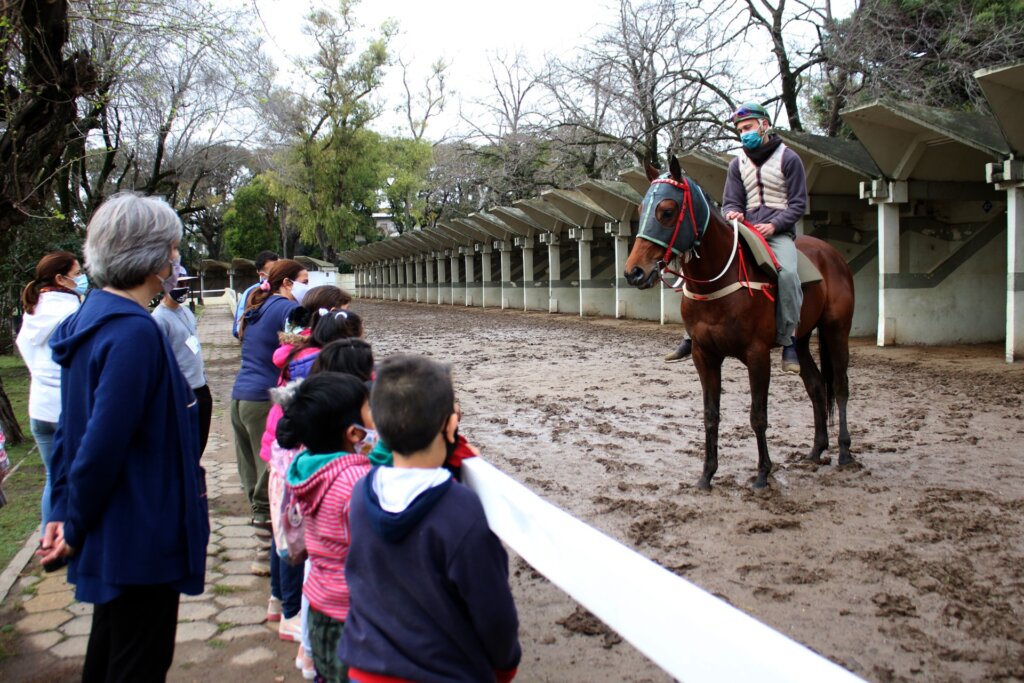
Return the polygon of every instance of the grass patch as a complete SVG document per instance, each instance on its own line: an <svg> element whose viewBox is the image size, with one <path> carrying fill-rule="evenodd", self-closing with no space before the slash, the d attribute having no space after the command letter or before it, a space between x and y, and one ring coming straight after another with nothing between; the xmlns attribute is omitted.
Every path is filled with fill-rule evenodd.
<svg viewBox="0 0 1024 683"><path fill-rule="evenodd" d="M212 592L216 595L219 596L231 595L230 594L240 591L239 587L227 585L217 584L213 586Z"/></svg>
<svg viewBox="0 0 1024 683"><path fill-rule="evenodd" d="M214 649L219 649L223 648L227 644L223 641L218 639L212 639L206 642L208 646Z"/></svg>
<svg viewBox="0 0 1024 683"><path fill-rule="evenodd" d="M235 624L228 622L222 622L217 624L218 633L222 633L226 631L235 626Z"/></svg>
<svg viewBox="0 0 1024 683"><path fill-rule="evenodd" d="M17 419L26 437L19 446L8 446L7 450L12 468L17 465L17 471L2 484L9 503L0 512L3 522L0 526L0 570L6 566L38 526L40 519L40 499L45 481L45 470L30 432L27 411L29 374L19 355L0 355L0 377Z"/></svg>

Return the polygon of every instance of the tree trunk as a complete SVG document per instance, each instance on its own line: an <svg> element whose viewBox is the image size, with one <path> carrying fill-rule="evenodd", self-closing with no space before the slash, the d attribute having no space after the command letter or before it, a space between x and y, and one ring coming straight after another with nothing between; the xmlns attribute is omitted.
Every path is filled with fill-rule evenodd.
<svg viewBox="0 0 1024 683"><path fill-rule="evenodd" d="M15 416L1 379L0 380L0 426L2 426L7 445L12 446L20 444L25 438L24 434Z"/></svg>

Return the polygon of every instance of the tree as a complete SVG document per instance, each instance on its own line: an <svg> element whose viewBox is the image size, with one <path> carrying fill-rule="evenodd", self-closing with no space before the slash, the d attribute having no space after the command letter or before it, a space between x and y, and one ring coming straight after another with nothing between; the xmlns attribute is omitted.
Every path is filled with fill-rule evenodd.
<svg viewBox="0 0 1024 683"><path fill-rule="evenodd" d="M433 161L433 147L428 143L419 139L391 138L384 141L384 155L383 162L388 169L386 182L383 192L384 198L391 210L394 221L399 233L403 232L423 223L426 203L423 194L425 187L427 174Z"/></svg>
<svg viewBox="0 0 1024 683"><path fill-rule="evenodd" d="M235 194L229 209L224 213L225 241L228 250L233 257L249 258L261 251L266 250L276 251L286 258L294 252L294 245L290 251L287 244L280 244L281 226L283 206L273 195L267 179L262 176L257 176L247 185L239 189Z"/></svg>

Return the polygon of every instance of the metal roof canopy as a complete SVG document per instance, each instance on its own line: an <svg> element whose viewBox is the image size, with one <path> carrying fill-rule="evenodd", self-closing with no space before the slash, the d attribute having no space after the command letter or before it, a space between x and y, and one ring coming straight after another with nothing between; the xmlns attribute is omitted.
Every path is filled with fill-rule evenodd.
<svg viewBox="0 0 1024 683"><path fill-rule="evenodd" d="M466 230L460 226L453 225L448 223L439 222L435 225L435 230L440 233L450 236L454 242L454 246L471 246L476 239L472 234L468 234Z"/></svg>
<svg viewBox="0 0 1024 683"><path fill-rule="evenodd" d="M865 179L881 178L882 172L860 142L790 131L780 131L779 136L803 159L807 175L808 194L859 196L859 183Z"/></svg>
<svg viewBox="0 0 1024 683"><path fill-rule="evenodd" d="M307 268L307 270L318 270L328 272L336 272L338 267L334 264L327 261L307 256L295 256L294 260Z"/></svg>
<svg viewBox="0 0 1024 683"><path fill-rule="evenodd" d="M632 167L619 173L618 177L620 181L626 184L638 193L642 199L646 193L650 185L649 181L644 170L637 167Z"/></svg>
<svg viewBox="0 0 1024 683"><path fill-rule="evenodd" d="M536 198L514 201L514 206L520 209L529 216L540 226L543 231L555 234L560 234L575 226L575 222L552 204Z"/></svg>
<svg viewBox="0 0 1024 683"><path fill-rule="evenodd" d="M684 173L691 178L711 197L717 202L721 204L728 169L729 161L723 157L698 150L693 150L678 157Z"/></svg>
<svg viewBox="0 0 1024 683"><path fill-rule="evenodd" d="M452 220L453 226L465 233L475 242L488 243L492 242L494 238L491 234L477 226L475 222L469 221L465 217Z"/></svg>
<svg viewBox="0 0 1024 683"><path fill-rule="evenodd" d="M544 231L543 227L535 221L521 209L516 207L502 206L495 207L489 212L496 216L506 224L515 235L528 237Z"/></svg>
<svg viewBox="0 0 1024 683"><path fill-rule="evenodd" d="M472 223L490 236L492 240L505 240L509 239L516 234L508 224L491 214L484 212L473 213L466 217L466 220Z"/></svg>
<svg viewBox="0 0 1024 683"><path fill-rule="evenodd" d="M571 220L575 226L586 228L599 227L610 221L614 220L613 216L607 213L584 193L577 190L552 189L542 192L541 199L552 205Z"/></svg>
<svg viewBox="0 0 1024 683"><path fill-rule="evenodd" d="M1024 128L1020 125L1021 113L1024 108L1024 61L1017 63L986 68L975 72L974 76L980 85L991 108L1001 131L1012 152L1017 155L1024 155Z"/></svg>
<svg viewBox="0 0 1024 683"><path fill-rule="evenodd" d="M433 238L437 243L439 249L449 249L463 244L452 235L453 231L447 230L443 230L441 224L436 225L438 226L423 229L423 232Z"/></svg>
<svg viewBox="0 0 1024 683"><path fill-rule="evenodd" d="M578 190L586 195L615 221L625 221L633 218L643 197L632 186L623 182L594 179L589 179L578 186Z"/></svg>
<svg viewBox="0 0 1024 683"><path fill-rule="evenodd" d="M919 180L944 182L985 182L985 164L995 160L1001 160L1009 151L994 119L985 116L913 104L877 101L840 112L842 118L853 130L885 176L894 180Z"/></svg>

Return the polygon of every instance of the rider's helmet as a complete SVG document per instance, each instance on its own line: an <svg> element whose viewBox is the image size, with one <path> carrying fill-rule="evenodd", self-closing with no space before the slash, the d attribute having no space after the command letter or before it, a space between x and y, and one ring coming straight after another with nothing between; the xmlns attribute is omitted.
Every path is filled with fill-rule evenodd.
<svg viewBox="0 0 1024 683"><path fill-rule="evenodd" d="M751 119L762 119L770 122L770 117L766 109L761 105L755 102L748 102L743 104L735 111L731 117L731 121L735 125L743 121Z"/></svg>

